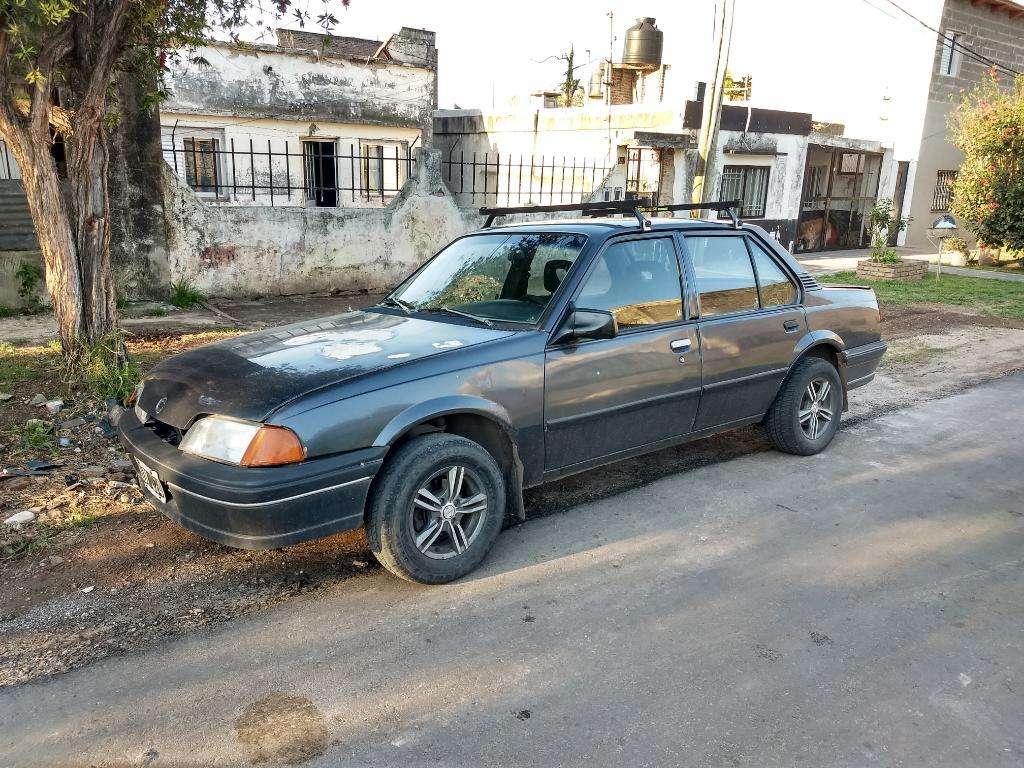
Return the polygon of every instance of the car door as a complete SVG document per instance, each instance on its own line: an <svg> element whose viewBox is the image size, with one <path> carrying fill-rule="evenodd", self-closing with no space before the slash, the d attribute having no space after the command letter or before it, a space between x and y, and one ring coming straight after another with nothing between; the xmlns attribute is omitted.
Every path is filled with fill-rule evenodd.
<svg viewBox="0 0 1024 768"><path fill-rule="evenodd" d="M700 393L700 362L696 325L684 310L680 263L672 236L642 236L612 241L595 258L572 300L575 308L611 311L619 328L615 338L582 341L550 347L545 354L545 470L554 471L688 433L692 428Z"/></svg>
<svg viewBox="0 0 1024 768"><path fill-rule="evenodd" d="M700 315L699 328L702 362L702 396L694 427L699 430L759 416L766 412L788 370L796 342L804 333L806 322L795 280L777 260L748 235L737 232L688 235L684 238L687 264L693 279Z"/></svg>

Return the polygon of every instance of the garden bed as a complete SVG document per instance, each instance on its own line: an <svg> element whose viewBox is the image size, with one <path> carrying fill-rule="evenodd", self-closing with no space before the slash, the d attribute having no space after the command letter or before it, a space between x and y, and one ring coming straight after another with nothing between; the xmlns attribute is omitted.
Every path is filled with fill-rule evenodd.
<svg viewBox="0 0 1024 768"><path fill-rule="evenodd" d="M868 259L858 262L856 274L860 278L870 280L893 280L914 281L921 280L927 272L928 268L927 262L919 260L908 260L890 263Z"/></svg>

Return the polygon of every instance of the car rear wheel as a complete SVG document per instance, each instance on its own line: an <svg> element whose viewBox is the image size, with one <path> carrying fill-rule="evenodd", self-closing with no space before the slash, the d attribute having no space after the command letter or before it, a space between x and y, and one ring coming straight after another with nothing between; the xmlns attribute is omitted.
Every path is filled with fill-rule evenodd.
<svg viewBox="0 0 1024 768"><path fill-rule="evenodd" d="M378 476L369 506L366 530L371 549L382 565L401 578L421 583L438 584L458 579L479 565L493 545L501 529L505 510L505 487L501 470L494 458L479 444L456 435L432 434L415 438L399 448L389 459Z"/></svg>
<svg viewBox="0 0 1024 768"><path fill-rule="evenodd" d="M838 372L832 364L820 358L806 358L796 364L783 385L765 419L765 424L770 440L778 450L799 455L812 455L818 453L828 446L838 430L843 401L842 383Z"/></svg>

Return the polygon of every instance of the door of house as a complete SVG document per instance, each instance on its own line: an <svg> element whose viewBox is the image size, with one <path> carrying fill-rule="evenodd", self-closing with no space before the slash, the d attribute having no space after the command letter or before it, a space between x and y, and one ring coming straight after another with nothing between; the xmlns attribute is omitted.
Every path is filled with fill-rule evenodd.
<svg viewBox="0 0 1024 768"><path fill-rule="evenodd" d="M336 207L338 203L338 196L336 144L334 140L303 140L305 184L308 201L317 207Z"/></svg>

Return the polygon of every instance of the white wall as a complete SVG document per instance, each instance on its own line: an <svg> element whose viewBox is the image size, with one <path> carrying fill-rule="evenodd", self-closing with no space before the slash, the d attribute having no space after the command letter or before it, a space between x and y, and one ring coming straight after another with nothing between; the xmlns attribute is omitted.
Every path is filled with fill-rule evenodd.
<svg viewBox="0 0 1024 768"><path fill-rule="evenodd" d="M161 114L161 130L164 159L184 182L187 177L185 167L188 157L184 150L186 138L215 138L223 152L228 153L234 147L235 161L233 166L229 154L218 155L219 195L200 191L200 197L219 197L222 203L245 205L268 205L271 201L269 168L273 168L274 205L308 205L304 179L302 139L330 140L334 145L336 154L337 186L354 190L339 191L339 204L348 207L380 207L393 197L404 182L408 169L407 159L420 139L420 131L416 128L316 121L316 134L310 135L311 122L263 118L243 120L214 115L196 115L164 110ZM366 194L365 176L360 170L360 157L367 154L367 144L384 145L387 193L383 201L378 194ZM253 169L257 190L252 191ZM273 153L272 166L267 152ZM252 141L253 156L248 155ZM292 189L288 195L289 178Z"/></svg>

